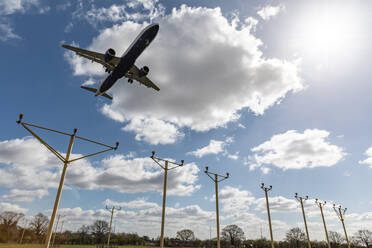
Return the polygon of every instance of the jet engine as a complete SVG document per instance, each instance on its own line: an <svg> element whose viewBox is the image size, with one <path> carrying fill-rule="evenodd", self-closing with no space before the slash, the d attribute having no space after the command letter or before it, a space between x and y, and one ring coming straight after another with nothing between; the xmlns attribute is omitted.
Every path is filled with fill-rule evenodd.
<svg viewBox="0 0 372 248"><path fill-rule="evenodd" d="M147 76L147 75L149 72L149 67L145 66L143 67L139 70L139 75L138 76L140 77Z"/></svg>
<svg viewBox="0 0 372 248"><path fill-rule="evenodd" d="M104 55L104 61L107 62L111 61L115 55L115 50L111 48L109 48Z"/></svg>

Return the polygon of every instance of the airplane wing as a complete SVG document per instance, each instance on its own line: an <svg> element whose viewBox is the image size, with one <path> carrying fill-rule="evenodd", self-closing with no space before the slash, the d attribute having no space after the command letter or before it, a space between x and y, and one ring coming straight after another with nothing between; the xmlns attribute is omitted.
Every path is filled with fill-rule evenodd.
<svg viewBox="0 0 372 248"><path fill-rule="evenodd" d="M112 70L119 64L120 60L121 59L117 57L113 57L109 62L105 62L104 58L104 54L91 51L63 44L62 47L75 52L78 55L86 58L90 60L101 64L105 67L110 70Z"/></svg>
<svg viewBox="0 0 372 248"><path fill-rule="evenodd" d="M160 88L157 86L146 76L139 77L139 70L137 66L135 65L132 66L132 67L125 76L130 79L131 79L135 80L144 85L150 88L152 88L159 92Z"/></svg>

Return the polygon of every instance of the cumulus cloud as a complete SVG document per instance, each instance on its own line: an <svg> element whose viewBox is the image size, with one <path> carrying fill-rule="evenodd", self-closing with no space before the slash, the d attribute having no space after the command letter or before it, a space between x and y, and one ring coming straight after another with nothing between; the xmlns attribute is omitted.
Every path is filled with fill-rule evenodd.
<svg viewBox="0 0 372 248"><path fill-rule="evenodd" d="M221 201L222 207L222 211L223 211L229 214L240 213L247 211L251 205L255 202L255 198L251 193L251 192L237 188L229 186L227 186L220 190L219 195L219 200Z"/></svg>
<svg viewBox="0 0 372 248"><path fill-rule="evenodd" d="M127 131L131 131L136 133L135 139L139 141L145 141L150 144L156 145L161 144L171 144L184 136L184 133L180 132L175 125L165 121L152 118L154 119L132 119L130 123L121 129Z"/></svg>
<svg viewBox="0 0 372 248"><path fill-rule="evenodd" d="M25 12L27 9L28 8L32 6L38 6L39 4L39 0L2 0L0 3L0 15L8 15L13 14L16 12Z"/></svg>
<svg viewBox="0 0 372 248"><path fill-rule="evenodd" d="M0 41L6 41L12 39L21 39L20 35L15 34L12 25L10 24L10 20L9 16L18 13L24 13L29 9L32 7L39 7L39 0L4 0L0 1ZM50 9L47 7L43 8L39 8L39 13L42 14L48 11Z"/></svg>
<svg viewBox="0 0 372 248"><path fill-rule="evenodd" d="M217 154L223 152L226 144L224 141L219 141L211 139L209 145L206 146L191 152L188 152L187 155L191 155L200 158L207 155L213 154Z"/></svg>
<svg viewBox="0 0 372 248"><path fill-rule="evenodd" d="M205 131L215 128L222 127L228 123L237 120L240 116L240 110L247 108L256 114L263 114L266 109L279 102L290 92L297 92L303 89L304 85L298 74L298 65L292 62L273 58L267 59L263 57L260 47L263 43L251 33L252 26L251 22L242 22L239 29L224 17L219 8L212 9L200 7L196 8L183 5L179 8L174 9L167 15L157 17L156 20L160 25L159 35L137 61L138 66L148 65L151 69L149 76L160 88L160 93L140 86L126 84L124 79L120 80L115 86L112 91L114 98L113 102L102 107L102 113L117 121L126 122L127 130L140 133L137 139L154 142L153 137L148 137L138 125L150 120L155 125L159 125L155 120L172 125L169 137L175 137L175 129L186 127L196 131ZM139 23L132 21L125 21L110 28L103 29L87 48L100 52L105 52L110 46L120 53L125 51L132 41L148 23ZM66 57L73 69L75 75L104 75L101 67L67 52Z"/></svg>
<svg viewBox="0 0 372 248"><path fill-rule="evenodd" d="M138 198L138 199L128 202L119 202L113 201L109 199L106 199L104 202L105 205L113 206L117 206L125 208L134 209L153 208L157 208L160 206L156 203L152 202L148 202L146 198Z"/></svg>
<svg viewBox="0 0 372 248"><path fill-rule="evenodd" d="M3 199L8 201L19 202L31 202L36 198L40 199L49 194L48 191L49 190L44 189L30 190L26 190L12 189L9 194L3 195Z"/></svg>
<svg viewBox="0 0 372 248"><path fill-rule="evenodd" d="M318 167L329 167L335 165L344 158L346 154L342 148L331 144L326 140L329 135L329 131L314 129L308 129L301 133L300 133L295 130L291 130L284 133L275 135L269 140L256 147L252 148L251 151L255 153L253 158L250 158L253 162L251 169L265 165L272 165L284 170L291 169L313 168Z"/></svg>
<svg viewBox="0 0 372 248"><path fill-rule="evenodd" d="M103 204L115 204L123 207L121 210L115 211L115 220L116 230L124 231L128 233L135 232L141 235L145 235L155 237L158 235L158 228L160 225L162 208L157 204L143 199L139 199L128 202L118 202L107 199ZM195 231L202 231L209 222L215 219L215 215L214 211L206 211L202 209L197 205L189 205L182 207L166 207L167 223L165 231L166 235L172 237L176 235L176 231L188 227L192 228ZM85 224L91 224L97 219L102 219L109 220L110 214L107 210L103 209L89 210L84 210L79 207L74 208L66 208L58 210L67 216L65 218L66 227L71 228ZM132 210L126 210L125 208L128 208ZM51 209L47 212L50 213Z"/></svg>
<svg viewBox="0 0 372 248"><path fill-rule="evenodd" d="M281 196L278 196L274 197L270 197L269 201L270 209L271 212L292 212L297 210L298 206L298 202L294 199L289 199ZM266 202L266 198L260 198L255 201L256 206L255 210L262 212L266 212L267 211Z"/></svg>
<svg viewBox="0 0 372 248"><path fill-rule="evenodd" d="M84 8L84 6L79 6L79 8L74 12L73 17L85 20L96 28L98 24L109 23L117 23L129 20L135 21L148 20L152 20L160 16L164 15L165 10L162 4L160 4L158 0L130 0L125 3L121 4L114 4L108 7L102 7L98 8L93 4L91 4L90 8Z"/></svg>
<svg viewBox="0 0 372 248"><path fill-rule="evenodd" d="M19 205L9 203L5 202L0 202L0 213L6 211L11 211L15 212L26 213L28 210L19 206Z"/></svg>
<svg viewBox="0 0 372 248"><path fill-rule="evenodd" d="M284 5L273 6L271 5L267 5L265 6L256 13L262 18L262 19L266 21L277 15L286 8L285 7Z"/></svg>
<svg viewBox="0 0 372 248"><path fill-rule="evenodd" d="M74 166L70 166L67 172L66 179L66 184L70 184L83 189L87 189L108 188L122 192L132 193L154 191L162 192L163 178L163 171L149 158L135 158L133 152L126 155L117 155L109 157L98 162L98 167L93 166L89 160L84 159L74 162ZM39 188L56 188L58 185L61 167L61 162L56 159L49 151L34 139L26 136L25 138L12 140L0 141L0 164L5 165L0 167L0 186L32 189ZM199 169L195 163L190 163L177 170L170 171L168 175L169 194L180 195L189 195L201 187L197 183ZM24 194L27 192L18 190L7 196L13 199L12 195L19 194ZM45 191L38 191L34 194L45 194ZM82 155L72 153L72 158Z"/></svg>
<svg viewBox="0 0 372 248"><path fill-rule="evenodd" d="M95 183L101 187L114 189L120 192L129 192L133 193L138 192L155 191L162 192L163 188L163 171L149 158L142 158L126 159L121 155L116 155L102 161L103 162L104 170L96 175ZM169 194L184 195L189 195L200 188L200 185L196 185L197 177L199 170L196 164L190 163L191 164L186 164L180 169L170 171L168 175L168 190Z"/></svg>
<svg viewBox="0 0 372 248"><path fill-rule="evenodd" d="M10 39L20 39L21 37L14 33L13 29L9 23L5 22L4 23L0 23L0 41L6 41ZM1 20L0 18L0 22L6 20Z"/></svg>
<svg viewBox="0 0 372 248"><path fill-rule="evenodd" d="M366 150L365 154L367 157L366 159L362 160L359 161L360 164L364 164L370 166L368 167L372 168L372 146L370 147Z"/></svg>

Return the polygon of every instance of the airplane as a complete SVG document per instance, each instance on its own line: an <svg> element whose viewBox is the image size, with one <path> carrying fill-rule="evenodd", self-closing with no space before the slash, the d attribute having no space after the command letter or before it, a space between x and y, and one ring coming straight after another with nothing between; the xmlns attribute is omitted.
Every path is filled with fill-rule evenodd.
<svg viewBox="0 0 372 248"><path fill-rule="evenodd" d="M103 54L63 44L62 47L73 51L78 55L86 58L92 61L102 64L106 69L105 71L109 73L105 80L102 81L97 89L85 86L81 86L81 88L95 93L95 96L102 96L112 100L112 97L105 92L110 89L120 78L124 77L128 78L128 83L133 83L133 79L144 85L157 91L161 90L147 77L149 70L149 66L143 66L140 70L135 64L136 60L150 43L151 43L157 34L159 29L159 24L151 24L142 30L141 32L127 49L121 57L115 57L115 49L110 48Z"/></svg>

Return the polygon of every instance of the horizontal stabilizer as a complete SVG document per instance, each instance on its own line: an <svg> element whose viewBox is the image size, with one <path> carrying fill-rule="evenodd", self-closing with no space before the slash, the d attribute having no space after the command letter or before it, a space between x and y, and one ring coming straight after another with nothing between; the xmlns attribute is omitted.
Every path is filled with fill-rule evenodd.
<svg viewBox="0 0 372 248"><path fill-rule="evenodd" d="M92 92L95 93L97 92L97 89L84 86L81 86L81 88Z"/></svg>
<svg viewBox="0 0 372 248"><path fill-rule="evenodd" d="M97 89L89 87L83 86L81 86L81 88L89 91L95 93L97 92ZM107 98L111 100L113 99L112 96L109 95L105 93L103 93L102 96Z"/></svg>

